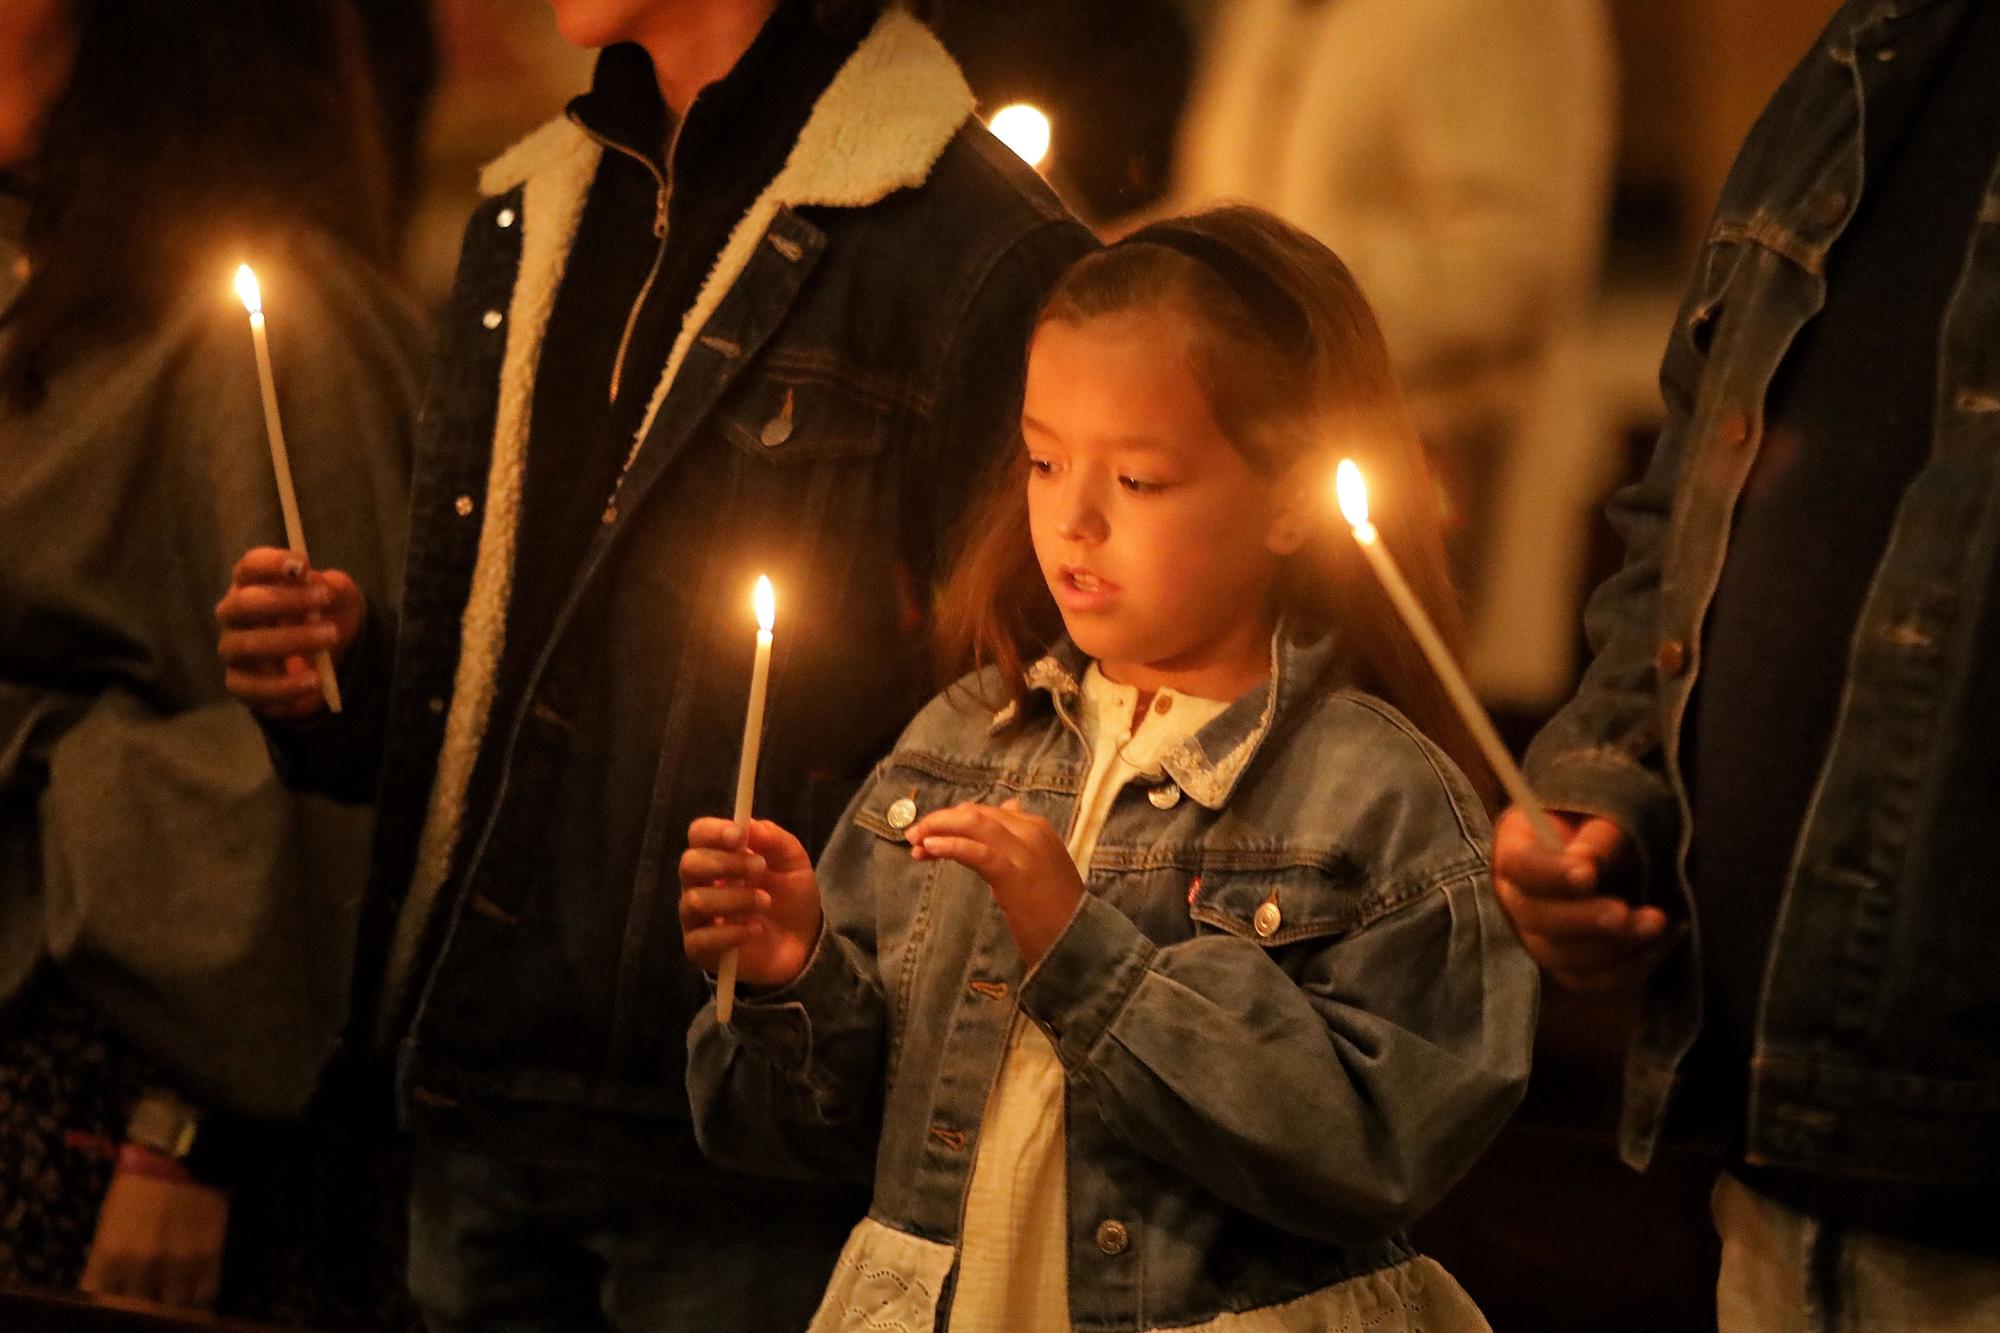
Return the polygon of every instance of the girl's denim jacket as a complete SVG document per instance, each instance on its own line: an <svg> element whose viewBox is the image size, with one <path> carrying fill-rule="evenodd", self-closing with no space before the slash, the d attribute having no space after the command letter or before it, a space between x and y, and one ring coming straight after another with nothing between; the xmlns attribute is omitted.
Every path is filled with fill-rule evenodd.
<svg viewBox="0 0 2000 1333"><path fill-rule="evenodd" d="M1537 977L1490 894L1487 819L1461 774L1389 704L1341 684L1334 641L1298 642L1282 630L1274 641L1274 673L1170 754L1157 786L1128 785L1112 809L1087 871L1089 893L1040 965L1025 970L986 884L954 862L913 862L901 832L910 811L1013 798L1066 833L1090 756L1076 717L1084 658L1067 643L1031 668L1026 705L992 711L998 676L971 677L927 706L858 795L818 866L827 924L807 969L785 989L748 997L727 1029L706 1008L691 1027L689 1087L699 1140L712 1158L749 1171L806 1177L873 1173L875 1221L930 1241L956 1245L981 1120L1017 1008L1046 1032L1065 1067L1069 1302L1076 1330L1134 1330L1271 1305L1410 1257L1402 1232L1475 1160L1516 1104L1528 1072Z"/></svg>

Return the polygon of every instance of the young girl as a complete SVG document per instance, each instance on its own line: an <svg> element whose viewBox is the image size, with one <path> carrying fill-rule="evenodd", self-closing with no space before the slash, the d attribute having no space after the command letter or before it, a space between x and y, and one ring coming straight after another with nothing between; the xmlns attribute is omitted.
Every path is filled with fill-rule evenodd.
<svg viewBox="0 0 2000 1333"><path fill-rule="evenodd" d="M769 822L697 821L681 866L687 956L710 971L735 946L746 990L727 1028L708 1009L691 1030L689 1087L702 1146L719 1160L764 1173L874 1172L873 1209L851 1236L813 1330L1483 1329L1468 1298L1401 1233L1475 1159L1515 1104L1528 1068L1535 976L1490 896L1482 802L1452 761L1473 752L1330 504L1337 454L1356 456L1372 482L1381 534L1441 623L1454 622L1425 471L1368 307L1334 254L1262 212L1231 208L1149 228L1076 264L1051 297L1031 345L1018 468L980 517L971 550L946 594L940 628L982 668L925 709L860 794L816 871L794 836Z"/></svg>

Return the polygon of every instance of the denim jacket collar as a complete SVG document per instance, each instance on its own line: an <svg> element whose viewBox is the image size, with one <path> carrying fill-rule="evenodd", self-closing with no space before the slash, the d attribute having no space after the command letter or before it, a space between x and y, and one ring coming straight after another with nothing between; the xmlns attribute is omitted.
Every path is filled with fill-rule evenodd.
<svg viewBox="0 0 2000 1333"><path fill-rule="evenodd" d="M1166 752L1161 765L1187 795L1209 809L1223 809L1251 761L1279 720L1322 686L1340 658L1338 635L1328 632L1309 637L1282 621L1271 637L1271 673L1201 729ZM1061 718L1072 727L1089 658L1065 635L1023 673L1031 701L1043 695ZM996 733L1012 724L1021 714L1021 705L1011 701L996 711L989 731Z"/></svg>

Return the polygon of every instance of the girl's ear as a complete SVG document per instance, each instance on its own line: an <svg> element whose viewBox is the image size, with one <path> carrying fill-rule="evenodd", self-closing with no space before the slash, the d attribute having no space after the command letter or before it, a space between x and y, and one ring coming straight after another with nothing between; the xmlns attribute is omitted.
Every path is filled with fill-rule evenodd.
<svg viewBox="0 0 2000 1333"><path fill-rule="evenodd" d="M1324 470L1302 461L1288 468L1273 485L1274 507L1265 539L1266 548L1280 557L1292 556L1302 548L1324 520L1324 486L1318 484Z"/></svg>

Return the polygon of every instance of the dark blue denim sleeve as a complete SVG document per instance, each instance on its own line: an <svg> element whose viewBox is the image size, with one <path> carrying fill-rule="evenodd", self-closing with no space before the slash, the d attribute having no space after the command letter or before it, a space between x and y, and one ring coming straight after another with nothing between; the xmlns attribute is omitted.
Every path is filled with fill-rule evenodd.
<svg viewBox="0 0 2000 1333"><path fill-rule="evenodd" d="M1671 517L1689 449L1695 401L1707 360L1704 339L1717 310L1698 282L1678 312L1659 376L1667 417L1643 476L1611 497L1606 516L1626 547L1623 567L1593 593L1585 609L1585 628L1593 658L1574 697L1547 724L1529 748L1526 765L1531 784L1551 807L1612 819L1636 841L1644 877L1650 884L1672 861L1679 814L1667 783L1660 689L1660 597Z"/></svg>
<svg viewBox="0 0 2000 1333"><path fill-rule="evenodd" d="M338 673L344 712L336 716L324 713L300 723L271 722L260 718L277 772L289 789L320 794L351 804L374 803L385 737L395 632L384 613L370 603L359 633Z"/></svg>

